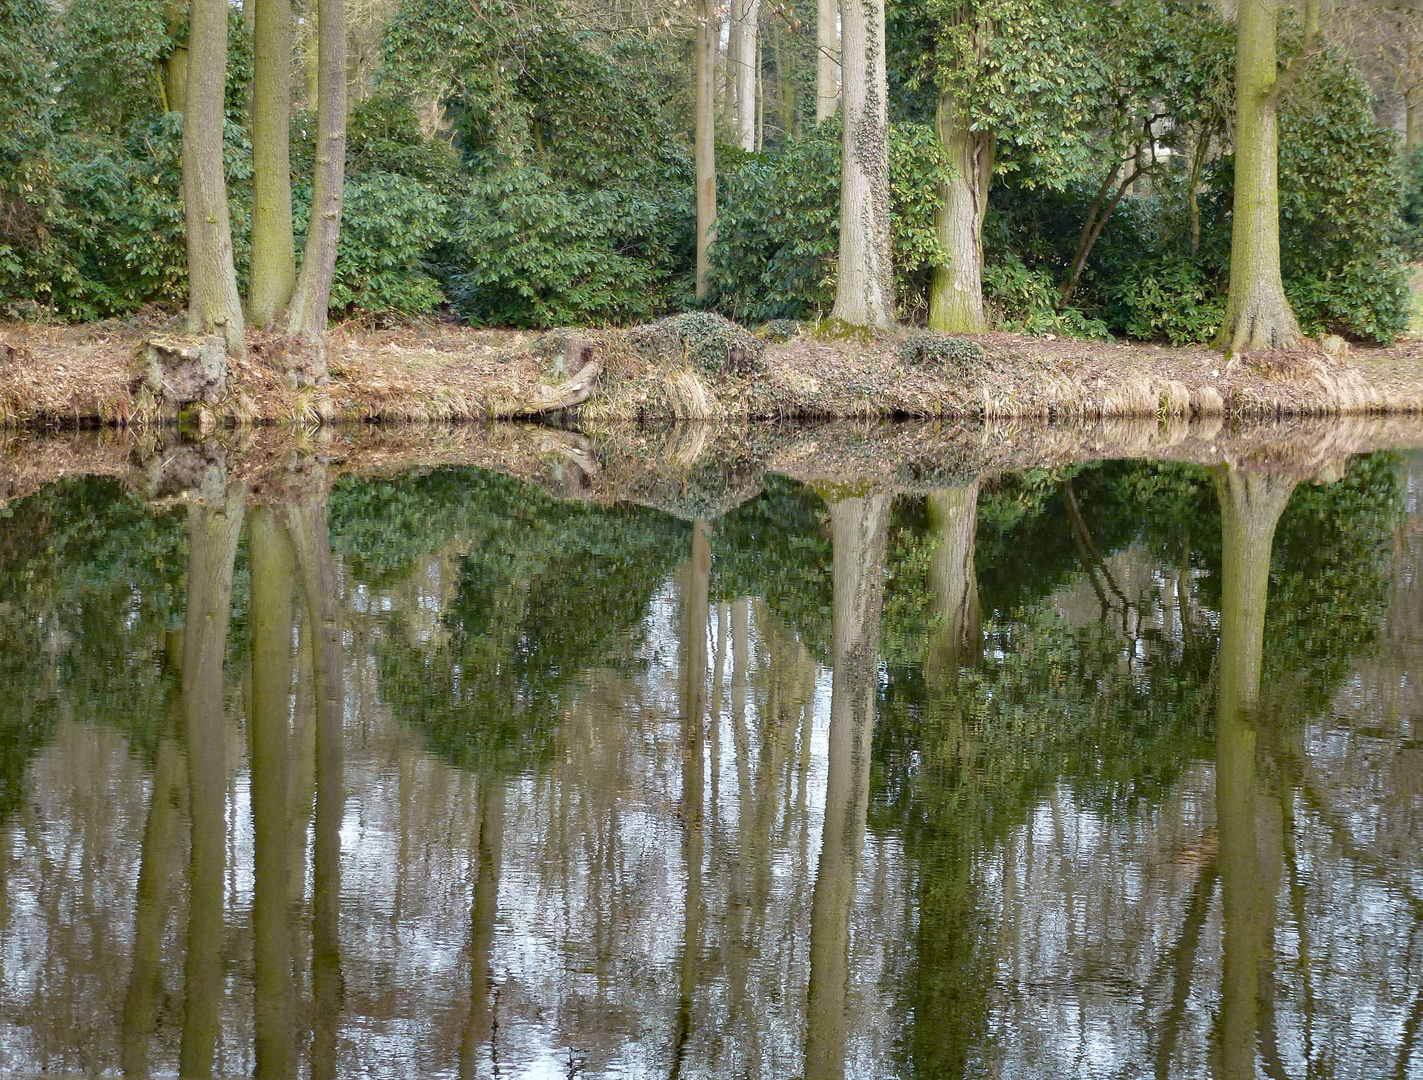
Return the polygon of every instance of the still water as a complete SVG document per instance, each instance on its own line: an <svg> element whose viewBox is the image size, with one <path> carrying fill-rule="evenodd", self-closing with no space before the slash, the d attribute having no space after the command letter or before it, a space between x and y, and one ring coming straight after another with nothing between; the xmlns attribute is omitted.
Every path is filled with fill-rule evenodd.
<svg viewBox="0 0 1423 1080"><path fill-rule="evenodd" d="M1423 455L1378 451L1311 475L1285 465L1100 461L1022 472L977 471L923 490L763 476L735 498L684 512L573 500L491 470L435 466L362 477L291 466L283 484L211 479L164 497L114 478L69 477L9 501L0 520L0 1072L120 1075L664 1077L1420 1077L1423 1009Z"/></svg>

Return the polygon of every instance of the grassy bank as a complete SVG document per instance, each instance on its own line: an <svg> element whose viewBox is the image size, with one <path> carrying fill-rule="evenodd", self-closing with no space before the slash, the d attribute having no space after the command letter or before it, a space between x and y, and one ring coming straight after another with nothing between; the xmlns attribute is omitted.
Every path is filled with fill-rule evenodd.
<svg viewBox="0 0 1423 1080"><path fill-rule="evenodd" d="M768 341L708 315L681 318L630 330L529 332L474 329L432 320L379 329L350 323L333 329L328 348L330 385L293 391L286 381L278 344L254 338L250 357L233 362L224 395L205 409L205 420L235 424L307 422L322 417L348 422L458 421L535 415L574 408L582 422L908 418L1093 420L1114 417L1261 417L1423 412L1423 344L1413 338L1390 348L1329 354L1315 346L1305 355L1226 361L1213 350L999 334L937 342L917 331L876 338L839 338L802 327L778 327ZM171 319L151 318L66 326L0 322L0 422L9 427L143 424L165 413L136 382L137 359L147 339L175 334Z"/></svg>

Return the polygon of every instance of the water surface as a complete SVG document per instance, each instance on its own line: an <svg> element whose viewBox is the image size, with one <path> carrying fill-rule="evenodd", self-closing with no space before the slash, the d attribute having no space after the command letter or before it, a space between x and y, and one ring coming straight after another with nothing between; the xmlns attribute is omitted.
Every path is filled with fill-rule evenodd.
<svg viewBox="0 0 1423 1080"><path fill-rule="evenodd" d="M1215 466L1107 460L1018 472L969 467L916 486L743 472L707 497L689 472L670 509L575 500L492 470L440 466L340 478L319 459L293 454L278 483L211 468L168 488L94 476L65 478L7 503L0 525L0 1072L186 1076L1423 1077L1423 763L1418 665L1423 664L1423 455L1379 451L1322 468L1267 455Z"/></svg>

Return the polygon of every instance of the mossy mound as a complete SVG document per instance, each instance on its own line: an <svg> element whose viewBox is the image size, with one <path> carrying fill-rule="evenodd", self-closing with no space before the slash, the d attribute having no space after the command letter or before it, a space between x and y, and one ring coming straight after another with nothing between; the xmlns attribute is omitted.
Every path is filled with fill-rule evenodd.
<svg viewBox="0 0 1423 1080"><path fill-rule="evenodd" d="M802 324L795 320L789 319L774 319L761 324L754 332L756 337L768 343L784 343L800 335L803 329Z"/></svg>
<svg viewBox="0 0 1423 1080"><path fill-rule="evenodd" d="M900 363L909 366L922 367L946 373L966 372L982 364L987 358L987 354L979 344L966 338L952 336L930 330L921 330L911 333L899 346L896 354Z"/></svg>
<svg viewBox="0 0 1423 1080"><path fill-rule="evenodd" d="M753 334L722 316L708 312L690 312L669 317L629 332L629 343L635 348L665 361L689 363L701 371L714 375L751 375L764 370L765 343Z"/></svg>

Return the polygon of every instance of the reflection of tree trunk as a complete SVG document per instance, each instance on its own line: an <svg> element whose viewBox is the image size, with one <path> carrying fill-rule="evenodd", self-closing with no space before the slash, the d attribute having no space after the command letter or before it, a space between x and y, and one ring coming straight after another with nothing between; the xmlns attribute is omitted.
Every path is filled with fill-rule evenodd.
<svg viewBox="0 0 1423 1080"><path fill-rule="evenodd" d="M832 695L829 740L829 764L822 843L812 903L810 955L811 962L804 1077L809 1080L843 1077L848 973L848 927L867 812L882 599L890 504L888 495L841 499L830 507L833 547Z"/></svg>
<svg viewBox="0 0 1423 1080"><path fill-rule="evenodd" d="M290 694L292 679L291 643L295 565L291 542L283 523L266 509L254 511L249 522L251 579L252 671L252 701L250 715L251 800L254 829L254 908L255 1075L285 1077L293 1075L291 947L288 907L289 842L288 837L290 784L288 779Z"/></svg>
<svg viewBox="0 0 1423 1080"><path fill-rule="evenodd" d="M461 1076L471 1078L477 1074L477 1051L492 1038L494 1023L492 996L494 983L491 959L502 859L502 839L504 819L505 791L503 781L482 776L479 780L479 829L477 867L471 923L471 1007L461 1049Z"/></svg>
<svg viewBox="0 0 1423 1080"><path fill-rule="evenodd" d="M226 832L225 821L226 768L224 738L223 664L230 611L235 553L241 529L243 505L241 492L232 492L223 508L193 504L189 512L189 561L182 669L182 695L185 714L191 825L190 890L185 967L186 995L179 1068L184 1077L211 1076L219 1023L218 1010L222 989L223 883Z"/></svg>
<svg viewBox="0 0 1423 1080"><path fill-rule="evenodd" d="M680 973L679 1004L672 1076L680 1075L693 1024L694 997L697 983L700 940L704 807L704 728L706 711L707 629L709 613L710 525L699 520L693 524L691 556L685 567L682 603L681 693L684 731L683 791L682 808L687 885L684 909L684 937Z"/></svg>
<svg viewBox="0 0 1423 1080"><path fill-rule="evenodd" d="M167 905L168 874L181 827L180 815L184 792L184 764L180 747L171 733L159 739L156 751L149 810L145 829L135 901L134 958L124 1007L121 1052L121 1065L126 1076L147 1076L149 1047L155 1025L160 992L160 972ZM169 691L172 712L181 712L181 690L175 685Z"/></svg>
<svg viewBox="0 0 1423 1080"><path fill-rule="evenodd" d="M344 701L338 586L330 545L325 504L320 503L291 509L289 522L313 637L313 676L316 722L315 744L316 784L313 869L313 982L314 1012L311 1055L313 1080L327 1080L335 1074L335 1055L343 993L339 946L340 860L340 825L344 814L342 720Z"/></svg>
<svg viewBox="0 0 1423 1080"><path fill-rule="evenodd" d="M1268 908L1273 909L1273 893L1268 890L1257 841L1255 708L1259 692L1271 550L1276 526L1295 482L1225 469L1217 474L1217 490L1222 512L1222 591L1217 731L1216 808L1220 841L1219 860L1224 912L1224 966L1221 1014L1222 1075L1228 1080L1253 1077L1260 1018L1261 965L1267 963L1273 943L1267 938Z"/></svg>
<svg viewBox="0 0 1423 1080"><path fill-rule="evenodd" d="M977 480L971 485L934 492L928 496L929 527L938 539L929 569L929 589L935 610L941 619L939 628L930 641L926 656L926 681L931 689L939 689L954 681L960 666L975 662L981 649L979 600L974 560L978 484Z"/></svg>

